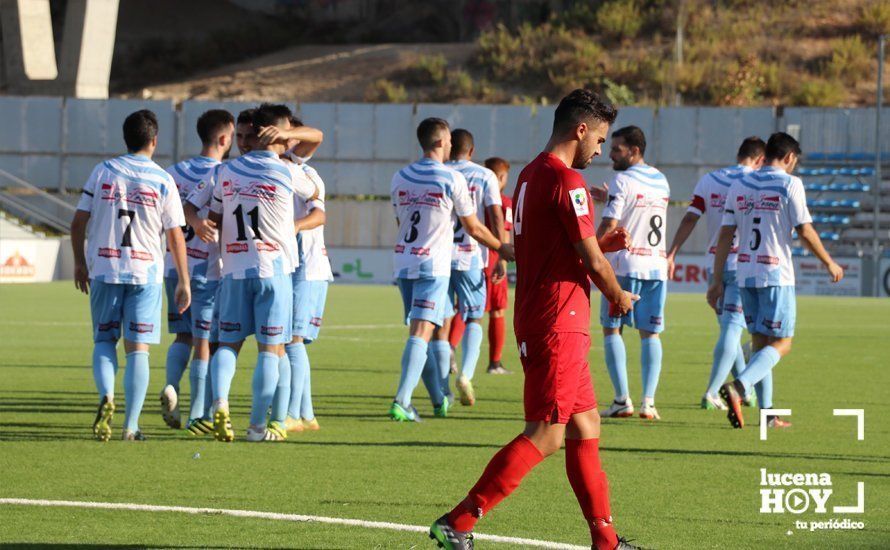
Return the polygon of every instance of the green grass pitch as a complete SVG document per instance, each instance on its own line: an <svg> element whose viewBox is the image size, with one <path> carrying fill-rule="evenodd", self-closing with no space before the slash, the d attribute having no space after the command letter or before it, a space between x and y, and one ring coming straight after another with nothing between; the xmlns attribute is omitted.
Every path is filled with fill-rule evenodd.
<svg viewBox="0 0 890 550"><path fill-rule="evenodd" d="M43 285L0 286L0 497L115 502L254 510L427 525L465 495L493 453L522 429L521 374L495 377L478 370L476 407L456 407L449 419L433 419L422 385L414 395L425 423L404 425L385 418L397 381L405 328L399 325L401 303L394 287L332 285L321 339L310 347L316 408L322 431L295 435L281 444L218 443L165 428L156 398L164 380L165 345L152 348L151 384L141 427L151 439L145 443L93 442L90 427L97 404L90 366L91 346L88 301L68 283ZM795 350L775 371L775 406L793 408L793 428L760 441L756 425L742 431L731 430L722 413L699 410L717 326L701 295L671 295L667 305L663 371L657 402L663 421L651 424L638 418L603 421L602 458L610 479L613 513L618 532L649 548L889 548L890 540L890 300L800 297ZM0 505L0 544L24 547L41 545L256 548L432 548L423 534L319 524L162 513ZM479 523L479 532L585 545L590 539L565 475L561 451L534 469L514 495ZM853 505L857 480L865 483L865 514L844 516L866 523L864 531L807 531L795 529L795 522L831 519L837 514L760 514L760 467L773 472L828 472L834 485L830 505ZM246 427L255 346L246 344L233 387L233 419L239 439ZM602 402L612 398L597 331L589 361ZM632 397L640 395L638 338L629 332L627 339ZM833 408L865 408L865 441L855 440L855 419L833 417ZM116 436L123 420L123 372L118 373ZM504 364L518 369L516 349L508 344ZM755 411L747 408L749 422L757 424Z"/></svg>

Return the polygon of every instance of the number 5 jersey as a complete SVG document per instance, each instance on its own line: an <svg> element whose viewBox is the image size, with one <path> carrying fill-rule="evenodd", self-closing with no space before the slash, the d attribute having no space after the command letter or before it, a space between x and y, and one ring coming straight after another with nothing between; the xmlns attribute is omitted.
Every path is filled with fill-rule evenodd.
<svg viewBox="0 0 890 550"><path fill-rule="evenodd" d="M475 213L475 206L470 196L466 179L460 172L432 159L424 158L398 171L393 177L391 187L391 199L399 225L394 254L394 277L409 279L448 277L451 272L454 231L452 213L458 217L465 217Z"/></svg>
<svg viewBox="0 0 890 550"><path fill-rule="evenodd" d="M85 184L77 209L90 213L86 254L90 278L108 283L143 284L161 284L164 275L165 231L185 225L185 221L178 191L172 177L147 156L128 154L98 163Z"/></svg>
<svg viewBox="0 0 890 550"><path fill-rule="evenodd" d="M617 173L609 187L608 201L603 213L603 217L617 219L619 227L626 227L632 241L629 249L606 254L617 276L625 276L643 280L667 280L667 268L665 244L667 210L670 194L669 183L662 173L653 167L643 164L638 164Z"/></svg>

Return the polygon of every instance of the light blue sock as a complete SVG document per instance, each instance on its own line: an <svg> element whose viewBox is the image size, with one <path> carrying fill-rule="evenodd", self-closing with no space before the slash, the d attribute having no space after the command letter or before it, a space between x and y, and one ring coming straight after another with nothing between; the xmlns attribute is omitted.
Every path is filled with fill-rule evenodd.
<svg viewBox="0 0 890 550"><path fill-rule="evenodd" d="M739 343L743 328L735 323L723 323L720 328L720 335L713 351L713 358L712 367L707 389L709 395L716 397L720 387L725 381L730 371L741 357L743 371L744 361ZM737 378L739 373L734 373Z"/></svg>
<svg viewBox="0 0 890 550"><path fill-rule="evenodd" d="M773 393L773 381L772 372L770 371L765 378L754 384L755 390L757 394L759 408L764 409L771 409L773 405L772 397Z"/></svg>
<svg viewBox="0 0 890 550"><path fill-rule="evenodd" d="M763 348L752 356L746 368L737 379L744 385L747 394L753 385L765 378L778 363L781 357L778 351L773 347L768 345Z"/></svg>
<svg viewBox="0 0 890 550"><path fill-rule="evenodd" d="M314 419L315 415L312 402L311 391L311 365L307 363L307 368L305 372L305 376L303 388L303 393L300 408L300 414L303 419L310 420Z"/></svg>
<svg viewBox="0 0 890 550"><path fill-rule="evenodd" d="M604 343L605 361L615 393L615 401L625 400L629 395L627 375L626 356L626 350L621 334L612 334L604 337Z"/></svg>
<svg viewBox="0 0 890 550"><path fill-rule="evenodd" d="M206 406L205 401L207 390L207 376L209 368L209 361L199 359L195 359L191 361L189 369L190 391L190 398L191 396L189 419L194 419L201 418L205 411Z"/></svg>
<svg viewBox="0 0 890 550"><path fill-rule="evenodd" d="M472 322L468 320L462 340L462 359L461 374L469 379L473 378L479 357L483 338L483 330L480 322Z"/></svg>
<svg viewBox="0 0 890 550"><path fill-rule="evenodd" d="M737 378L742 371L744 370L745 366L745 362L744 351L742 346L741 341L739 341L734 362L731 370L733 378ZM741 329L740 332L741 335Z"/></svg>
<svg viewBox="0 0 890 550"><path fill-rule="evenodd" d="M103 341L95 343L92 357L94 379L100 400L105 396L109 395L113 397L115 384L115 376L118 369L116 349L116 342Z"/></svg>
<svg viewBox="0 0 890 550"><path fill-rule="evenodd" d="M212 420L212 415L211 411L213 404L213 391L214 393L212 371L208 363L208 367L206 375L204 401L203 418L206 420Z"/></svg>
<svg viewBox="0 0 890 550"><path fill-rule="evenodd" d="M427 358L427 353L428 345L425 340L417 336L409 336L406 342L401 361L401 375L395 401L406 407L411 404L411 397L415 388L420 380Z"/></svg>
<svg viewBox="0 0 890 550"><path fill-rule="evenodd" d="M288 407L288 415L295 419L301 418L300 414L303 395L303 389L306 379L306 373L309 368L309 360L305 344L303 343L293 343L286 346L286 352L288 355L291 368L291 386L290 397Z"/></svg>
<svg viewBox="0 0 890 550"><path fill-rule="evenodd" d="M126 403L124 428L133 432L138 432L138 423L148 388L149 382L149 353L144 351L136 351L128 354L124 379L124 386Z"/></svg>
<svg viewBox="0 0 890 550"><path fill-rule="evenodd" d="M269 352L259 352L252 380L252 389L253 395L250 419L251 426L265 426L267 413L272 402L277 384L280 360L276 354Z"/></svg>
<svg viewBox="0 0 890 550"><path fill-rule="evenodd" d="M442 405L444 395L440 385L441 381L441 375L438 366L438 362L432 349L432 344L429 344L427 352L427 357L422 374L422 379L434 407L438 407Z"/></svg>
<svg viewBox="0 0 890 550"><path fill-rule="evenodd" d="M237 361L237 355L234 349L227 347L221 345L213 356L210 363L211 379L213 390L213 400L223 400L228 402L232 381L235 373Z"/></svg>
<svg viewBox="0 0 890 550"><path fill-rule="evenodd" d="M448 340L433 340L429 345L428 356L432 356L438 369L440 380L439 386L443 394L449 398L449 400L453 400L453 395L450 388L450 368L451 348Z"/></svg>
<svg viewBox="0 0 890 550"><path fill-rule="evenodd" d="M284 354L279 359L278 376L278 380L272 404L271 420L284 424L286 418L290 400L291 384L291 367L288 355Z"/></svg>
<svg viewBox="0 0 890 550"><path fill-rule="evenodd" d="M188 363L191 350L190 345L180 342L174 342L168 349L166 364L166 380L165 384L173 386L177 394L179 394L180 386L180 382Z"/></svg>
<svg viewBox="0 0 890 550"><path fill-rule="evenodd" d="M642 374L643 396L646 398L654 399L660 375L662 364L662 344L660 338L655 337L641 339L641 358Z"/></svg>

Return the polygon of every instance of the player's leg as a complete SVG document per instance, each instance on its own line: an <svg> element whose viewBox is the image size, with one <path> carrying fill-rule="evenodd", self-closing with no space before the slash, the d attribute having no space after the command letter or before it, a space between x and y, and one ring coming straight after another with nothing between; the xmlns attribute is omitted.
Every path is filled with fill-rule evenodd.
<svg viewBox="0 0 890 550"><path fill-rule="evenodd" d="M303 388L309 367L309 360L303 336L309 323L308 303L309 299L309 282L305 280L302 272L295 272L292 276L293 302L292 325L292 339L285 347L290 366L290 386L285 423L285 429L292 433L304 431L300 413L301 403L303 396ZM280 395L276 395L276 399L280 398Z"/></svg>
<svg viewBox="0 0 890 550"><path fill-rule="evenodd" d="M123 285L105 283L94 279L91 283L89 298L93 330L94 348L92 358L93 375L99 398L99 405L93 425L94 436L101 441L108 441L112 435L111 423L115 409L114 399L115 381L118 365L116 346L121 333Z"/></svg>
<svg viewBox="0 0 890 550"><path fill-rule="evenodd" d="M603 346L606 366L614 389L615 398L610 407L603 412L602 416L624 418L632 416L634 412L632 401L629 395L627 375L627 362L626 349L623 341L621 327L626 324L633 326L634 310L630 311L625 317L612 317L609 312L609 302L601 296L600 301L600 321L604 335ZM631 290L631 280L626 277L618 277L619 282L625 290Z"/></svg>
<svg viewBox="0 0 890 550"><path fill-rule="evenodd" d="M719 303L717 317L720 328L719 336L713 351L713 358L711 371L707 389L701 401L701 408L725 410L725 406L718 394L720 387L725 381L731 369L736 378L745 365L740 341L745 324L741 299L734 273L728 273L724 278L724 294ZM738 365L741 359L741 369Z"/></svg>
<svg viewBox="0 0 890 550"><path fill-rule="evenodd" d="M637 289L640 298L634 306L634 325L639 331L641 343L642 402L639 417L651 420L661 419L655 407L655 396L662 367L662 343L659 335L664 329L664 308L666 297L666 282L658 280L633 280L633 288Z"/></svg>
<svg viewBox="0 0 890 550"><path fill-rule="evenodd" d="M508 299L508 284L506 278L497 284L491 284L490 277L487 283L486 302L489 315L488 335L489 345L489 364L487 370L488 374L506 374L510 372L502 365L502 355L505 342L506 322L505 318Z"/></svg>
<svg viewBox="0 0 890 550"><path fill-rule="evenodd" d="M215 438L219 441L229 442L235 439L229 409L229 395L237 364L237 358L246 336L253 332L252 290L250 286L250 279L238 279L227 278L220 281L219 297L219 318L218 327L219 347L212 356L210 364L210 373L213 398L212 414Z"/></svg>
<svg viewBox="0 0 890 550"><path fill-rule="evenodd" d="M252 390L253 394L249 426L247 432L247 441L280 441L286 437L286 432L278 429L272 430L267 429L267 414L273 401L283 363L284 344L291 341L293 313L293 288L291 275L278 275L273 277L252 279L254 290L253 298L254 332L257 342L258 353L252 381Z"/></svg>
<svg viewBox="0 0 890 550"><path fill-rule="evenodd" d="M421 377L434 409L434 415L438 417L447 417L447 413L451 404L450 383L450 361L451 349L448 338L450 333L451 319L446 315L441 326L436 326L428 346L426 362Z"/></svg>
<svg viewBox="0 0 890 550"><path fill-rule="evenodd" d="M124 340L127 357L124 384L126 402L124 427L122 435L123 440L144 440L138 424L149 384L149 345L160 343L160 333L163 289L161 284L145 284L143 285L124 285L123 301L122 305L123 311Z"/></svg>
<svg viewBox="0 0 890 550"><path fill-rule="evenodd" d="M192 301L190 309L193 354L189 369L190 393L190 408L187 426L187 430L193 435L204 435L212 432L212 423L208 420L203 418L207 406L205 402L210 358L210 338L213 326L213 311L218 281L207 281L202 283L192 282Z"/></svg>
<svg viewBox="0 0 890 550"><path fill-rule="evenodd" d="M175 302L175 290L177 283L177 278L165 278L164 285L167 298L167 318L168 332L175 335L175 339L168 349L165 367L166 377L165 383L160 395L162 417L165 423L174 430L182 427L180 415L180 382L188 364L192 346L190 308L183 313L179 313ZM193 283L192 288L193 294L195 290Z"/></svg>
<svg viewBox="0 0 890 550"><path fill-rule="evenodd" d="M481 321L484 315L485 295L485 280L484 273L480 268L461 272L455 272L457 278L454 285L458 296L458 301L460 308L457 316L465 320L466 326L462 340L462 356L457 384L462 405L472 406L475 402L475 394L472 381L481 351L483 332Z"/></svg>
<svg viewBox="0 0 890 550"><path fill-rule="evenodd" d="M322 325L328 287L328 281L312 281L310 284L311 290L310 294L312 298L310 312L310 318L304 334L307 345L317 340ZM313 407L311 377L311 366L308 362L307 354L307 366L305 373L299 412L304 428L311 431L316 431L320 429Z"/></svg>

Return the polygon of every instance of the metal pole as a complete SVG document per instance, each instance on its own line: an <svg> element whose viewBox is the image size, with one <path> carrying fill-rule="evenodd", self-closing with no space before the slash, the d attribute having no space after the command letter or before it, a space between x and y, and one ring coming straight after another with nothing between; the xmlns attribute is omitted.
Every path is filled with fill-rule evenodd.
<svg viewBox="0 0 890 550"><path fill-rule="evenodd" d="M880 263L881 257L880 241L879 237L880 229L879 218L881 210L881 192L882 176L881 172L882 164L881 123L883 96L883 84L885 35L881 34L878 41L878 63L875 136L875 180L873 215L873 232L874 292L874 296L879 297L881 281Z"/></svg>

